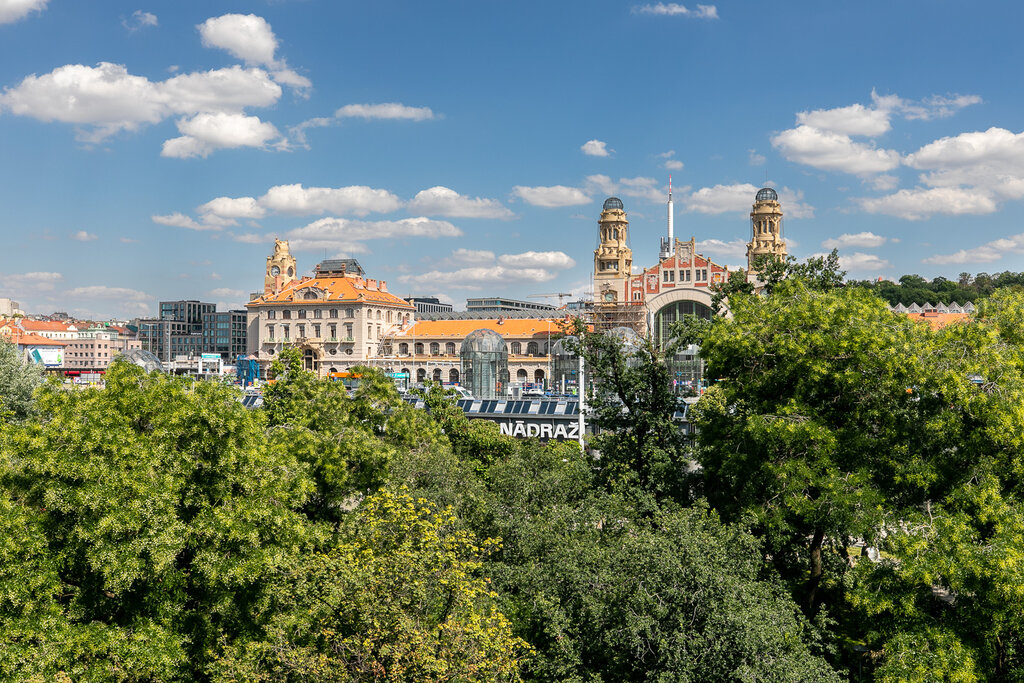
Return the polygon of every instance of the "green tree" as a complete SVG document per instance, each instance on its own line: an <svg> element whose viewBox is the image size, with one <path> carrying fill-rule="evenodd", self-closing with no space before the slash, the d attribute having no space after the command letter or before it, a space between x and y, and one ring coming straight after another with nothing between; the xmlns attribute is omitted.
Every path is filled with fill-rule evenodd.
<svg viewBox="0 0 1024 683"><path fill-rule="evenodd" d="M328 551L304 558L282 575L271 592L273 617L262 638L239 643L217 664L220 680L287 681L406 681L419 683L471 681L519 681L518 659L527 649L526 643L513 635L508 621L495 605L497 596L486 579L480 577L481 559L497 542L489 539L480 544L458 525L451 511L438 511L423 500L415 501L408 493L384 490L367 499L341 528L339 538Z"/></svg>
<svg viewBox="0 0 1024 683"><path fill-rule="evenodd" d="M0 336L0 420L23 420L31 414L33 407L33 392L42 382L42 372L39 366L26 363L14 344Z"/></svg>
<svg viewBox="0 0 1024 683"><path fill-rule="evenodd" d="M5 524L0 596L0 679L52 679L63 673L75 680L203 680L211 656L222 642L248 630L261 618L246 605L278 567L322 536L297 510L312 488L302 464L282 450L266 447L263 415L245 410L233 390L214 383L189 384L117 362L108 370L106 390L68 391L58 386L47 386L38 394L38 417L3 431L0 483Z"/></svg>

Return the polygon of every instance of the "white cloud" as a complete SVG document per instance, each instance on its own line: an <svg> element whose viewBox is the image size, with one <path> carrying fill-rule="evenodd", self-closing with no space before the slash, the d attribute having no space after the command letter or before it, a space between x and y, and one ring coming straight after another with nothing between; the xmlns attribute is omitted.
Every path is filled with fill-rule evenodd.
<svg viewBox="0 0 1024 683"><path fill-rule="evenodd" d="M80 230L72 234L71 237L73 240L85 242L88 241L93 241L98 239L98 236L96 234L90 233L84 230Z"/></svg>
<svg viewBox="0 0 1024 683"><path fill-rule="evenodd" d="M457 227L446 221L437 221L422 217L417 217L391 221L358 221L341 218L324 218L287 233L292 249L300 251L320 249L350 249L356 244L364 241L378 239L398 239L412 237L438 238L445 237L457 237L463 234Z"/></svg>
<svg viewBox="0 0 1024 683"><path fill-rule="evenodd" d="M480 265L491 264L497 261L494 251L484 250L471 250L463 248L457 248L446 260L447 262L460 265Z"/></svg>
<svg viewBox="0 0 1024 683"><path fill-rule="evenodd" d="M277 47L277 40L268 22L261 17L255 15L227 14L219 17L210 18L198 26L203 46L224 49L232 55L249 63L271 65L275 63L275 54Z"/></svg>
<svg viewBox="0 0 1024 683"><path fill-rule="evenodd" d="M881 174L865 180L873 189L881 191L889 191L895 189L899 183L899 178L895 176L887 174Z"/></svg>
<svg viewBox="0 0 1024 683"><path fill-rule="evenodd" d="M607 148L607 143L596 139L592 139L584 143L580 148L583 153L589 156L602 157L606 157L610 156L610 152Z"/></svg>
<svg viewBox="0 0 1024 683"><path fill-rule="evenodd" d="M63 274L55 272L29 272L18 274L0 274L0 284L6 297L32 297L41 292L52 292L63 279Z"/></svg>
<svg viewBox="0 0 1024 683"><path fill-rule="evenodd" d="M890 240L886 237L880 236L868 231L852 234L843 234L836 238L825 239L822 243L822 247L829 249L844 248L849 247L872 248L881 246Z"/></svg>
<svg viewBox="0 0 1024 683"><path fill-rule="evenodd" d="M20 84L0 94L0 109L46 122L55 121L87 127L79 131L79 139L89 142L98 142L119 131L134 131L147 124L156 124L173 115L192 115L209 112L240 112L247 107L265 107L277 102L282 90L260 69L244 69L238 66L210 71L178 75L161 82L153 82L143 77L130 74L124 65L102 62L95 67L80 65L65 65L41 76L29 75Z"/></svg>
<svg viewBox="0 0 1024 683"><path fill-rule="evenodd" d="M987 263L997 261L1011 253L1024 253L1024 232L1007 238L998 239L970 249L963 249L951 254L933 256L923 259L922 263L943 265L977 263Z"/></svg>
<svg viewBox="0 0 1024 683"><path fill-rule="evenodd" d="M131 32L137 31L145 27L154 27L158 25L158 19L156 15L142 10L135 10L130 17L122 21L122 25Z"/></svg>
<svg viewBox="0 0 1024 683"><path fill-rule="evenodd" d="M492 199L466 197L449 188L441 186L436 186L419 192L408 204L407 209L412 213L450 217L481 218L491 218L506 219L514 217L513 213L499 202Z"/></svg>
<svg viewBox="0 0 1024 683"><path fill-rule="evenodd" d="M501 255L498 259L499 265L520 268L568 269L575 267L576 263L573 259L563 252L559 251L538 252L529 251L518 254L509 254Z"/></svg>
<svg viewBox="0 0 1024 683"><path fill-rule="evenodd" d="M555 278L555 274L542 268L518 268L493 265L489 266L464 268L453 271L433 271L416 275L403 275L398 278L400 282L417 286L445 286L456 289L474 289L484 285L505 284L519 282L544 282Z"/></svg>
<svg viewBox="0 0 1024 683"><path fill-rule="evenodd" d="M314 215L328 213L343 215L348 214L364 216L372 212L387 213L395 210L401 205L398 197L388 191L364 186L350 186L337 188L315 187L305 188L300 184L273 186L258 200L261 206L278 213L298 215Z"/></svg>
<svg viewBox="0 0 1024 683"><path fill-rule="evenodd" d="M727 185L719 185L701 188L682 198L682 203L687 211L716 215L729 212L749 213L757 192L760 188L749 183ZM814 214L814 207L803 202L803 193L784 187L777 190L784 215L790 218L811 218Z"/></svg>
<svg viewBox="0 0 1024 683"><path fill-rule="evenodd" d="M650 201L659 202L667 200L667 193L660 188L656 179L647 177L621 178L616 182L606 175L600 174L586 176L585 185L588 192L595 192L606 195L618 195L645 199Z"/></svg>
<svg viewBox="0 0 1024 683"><path fill-rule="evenodd" d="M142 291L128 288L103 286L104 285L97 285L72 288L65 293L72 298L99 299L139 302L153 300L152 296Z"/></svg>
<svg viewBox="0 0 1024 683"><path fill-rule="evenodd" d="M132 244L139 243L140 240L132 238L124 237L119 238L120 243L128 244Z"/></svg>
<svg viewBox="0 0 1024 683"><path fill-rule="evenodd" d="M964 95L954 94L947 96L932 96L919 102L904 100L896 98L897 103L905 118L909 120L930 120L938 118L946 118L953 115L962 108L983 102L981 98L975 95ZM873 91L872 97L879 101L884 97L879 99Z"/></svg>
<svg viewBox="0 0 1024 683"><path fill-rule="evenodd" d="M892 264L880 256L858 252L846 255L839 254L839 264L842 269L852 272L876 272L886 270L891 268Z"/></svg>
<svg viewBox="0 0 1024 683"><path fill-rule="evenodd" d="M46 7L48 0L0 0L0 24L13 23L23 18L33 11L40 12Z"/></svg>
<svg viewBox="0 0 1024 683"><path fill-rule="evenodd" d="M930 172L921 175L921 181L929 187L949 187L965 185L987 192L1000 199L1024 197L1024 133L1015 134L1008 130L994 127L984 131L968 132L934 141L908 156L906 162L908 166Z"/></svg>
<svg viewBox="0 0 1024 683"><path fill-rule="evenodd" d="M997 208L994 200L986 192L965 188L950 187L926 189L916 188L912 190L904 189L893 194L877 198L861 198L856 201L865 212L896 216L910 220L919 220L935 214L956 215L978 215L992 213Z"/></svg>
<svg viewBox="0 0 1024 683"><path fill-rule="evenodd" d="M750 165L755 166L763 165L766 160L765 156L758 153L757 150L752 148L748 150L748 161Z"/></svg>
<svg viewBox="0 0 1024 683"><path fill-rule="evenodd" d="M401 119L419 121L436 118L434 112L428 107L412 107L397 103L383 103L381 104L349 104L338 109L335 113L336 118L392 119Z"/></svg>
<svg viewBox="0 0 1024 683"><path fill-rule="evenodd" d="M854 104L846 107L797 113L797 123L820 130L849 136L853 135L875 137L884 133L891 129L889 110L870 108L860 104Z"/></svg>
<svg viewBox="0 0 1024 683"><path fill-rule="evenodd" d="M555 186L539 186L535 187L517 186L513 187L513 194L531 205L549 208L556 208L590 203L591 198L578 188L557 185Z"/></svg>
<svg viewBox="0 0 1024 683"><path fill-rule="evenodd" d="M175 212L167 215L155 215L151 216L152 221L158 224L168 226L185 228L195 230L220 230L220 225L200 224L190 217L186 216L179 212Z"/></svg>
<svg viewBox="0 0 1024 683"><path fill-rule="evenodd" d="M684 163L678 160L668 160L663 163L663 168L676 171L684 169Z"/></svg>
<svg viewBox="0 0 1024 683"><path fill-rule="evenodd" d="M242 234L230 233L231 240L241 243L250 244L268 244L272 238L272 236L253 233L246 233Z"/></svg>
<svg viewBox="0 0 1024 683"><path fill-rule="evenodd" d="M236 198L226 197L218 197L199 206L197 210L203 217L204 222L210 222L210 217L230 221L230 224L235 224L235 219L241 218L252 219L260 219L266 215L266 209L258 203L256 199L251 197L240 197Z"/></svg>
<svg viewBox="0 0 1024 683"><path fill-rule="evenodd" d="M270 142L281 137L276 127L269 123L261 121L259 117L225 113L200 114L192 118L179 120L177 126L183 136L165 141L162 148L161 156L177 158L206 157L215 150L245 147L264 148Z"/></svg>
<svg viewBox="0 0 1024 683"><path fill-rule="evenodd" d="M719 19L716 6L710 5L697 4L695 9L690 9L683 5L675 3L660 3L637 6L634 6L631 11L635 14L646 14L668 16L682 16L694 18L713 19Z"/></svg>
<svg viewBox="0 0 1024 683"><path fill-rule="evenodd" d="M696 242L696 248L698 253L714 256L738 259L745 259L747 244L743 239L736 238L727 242L717 239L709 239Z"/></svg>
<svg viewBox="0 0 1024 683"><path fill-rule="evenodd" d="M783 131L771 139L772 145L782 153L787 159L823 170L838 171L857 175L887 171L897 167L900 163L900 154L896 151L876 148L872 145L852 141L847 135L820 130L807 125L801 125L796 128Z"/></svg>

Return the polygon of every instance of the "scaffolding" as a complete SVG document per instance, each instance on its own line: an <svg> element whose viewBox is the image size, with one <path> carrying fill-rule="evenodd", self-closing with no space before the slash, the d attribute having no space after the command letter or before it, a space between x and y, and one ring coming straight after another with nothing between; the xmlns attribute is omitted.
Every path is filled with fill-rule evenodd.
<svg viewBox="0 0 1024 683"><path fill-rule="evenodd" d="M642 337L646 336L647 330L644 302L606 303L600 303L594 302L584 312L584 317L593 327L595 332L604 332L621 327L629 328Z"/></svg>

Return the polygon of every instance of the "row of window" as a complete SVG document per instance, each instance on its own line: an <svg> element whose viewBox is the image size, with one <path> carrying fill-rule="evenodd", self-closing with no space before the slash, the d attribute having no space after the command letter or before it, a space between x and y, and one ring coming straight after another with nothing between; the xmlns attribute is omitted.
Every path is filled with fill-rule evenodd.
<svg viewBox="0 0 1024 683"><path fill-rule="evenodd" d="M695 280L699 282L707 281L707 268L703 269L694 269ZM663 282L667 283L675 281L675 271L671 270L663 270ZM680 282L689 282L691 271L687 269L679 271L679 276Z"/></svg>
<svg viewBox="0 0 1024 683"><path fill-rule="evenodd" d="M325 310L328 318L335 319L339 317L339 309L299 309L294 311L287 309L281 310L281 319L305 319L309 318L320 319L324 317ZM381 309L366 309L366 318L391 323L396 322L396 312L391 310L382 311ZM355 308L345 308L343 316L347 319L355 319ZM410 318L409 314L397 313L397 322L408 323ZM277 319L277 309L269 309L266 313L267 319Z"/></svg>
<svg viewBox="0 0 1024 683"><path fill-rule="evenodd" d="M432 342L427 345L421 342L415 342L412 347L415 355L424 355L425 349L429 349L429 354L433 356L441 355L441 345L437 342ZM547 355L549 351L548 343L528 342L526 346L526 355L531 356ZM515 341L509 344L509 355L522 355L524 350L521 342ZM447 342L444 347L444 355L455 355L459 352L454 342ZM409 343L401 343L398 347L398 355L408 355L410 347Z"/></svg>
<svg viewBox="0 0 1024 683"><path fill-rule="evenodd" d="M353 323L346 323L344 326L344 336L346 340L351 340L353 336ZM337 324L328 325L328 339L337 341ZM268 341L274 341L275 337L276 327L273 323L266 326ZM290 325L282 324L281 327L282 336L284 341L290 341ZM322 326L319 324L312 324L312 337L317 338L321 338ZM299 323L296 327L296 336L301 338L306 336L306 325ZM372 336L372 329L368 324L368 335ZM381 326L377 325L378 337L381 333Z"/></svg>

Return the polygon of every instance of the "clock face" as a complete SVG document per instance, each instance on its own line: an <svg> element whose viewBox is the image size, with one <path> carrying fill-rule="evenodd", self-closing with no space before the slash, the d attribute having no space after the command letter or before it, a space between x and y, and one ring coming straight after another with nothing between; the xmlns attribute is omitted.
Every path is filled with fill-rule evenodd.
<svg viewBox="0 0 1024 683"><path fill-rule="evenodd" d="M275 277L279 275L281 271L279 267L277 266L272 266L272 267L270 271L271 275Z"/></svg>
<svg viewBox="0 0 1024 683"><path fill-rule="evenodd" d="M605 301L609 301L609 302L614 300L615 296L613 292L608 292L604 295Z"/></svg>

